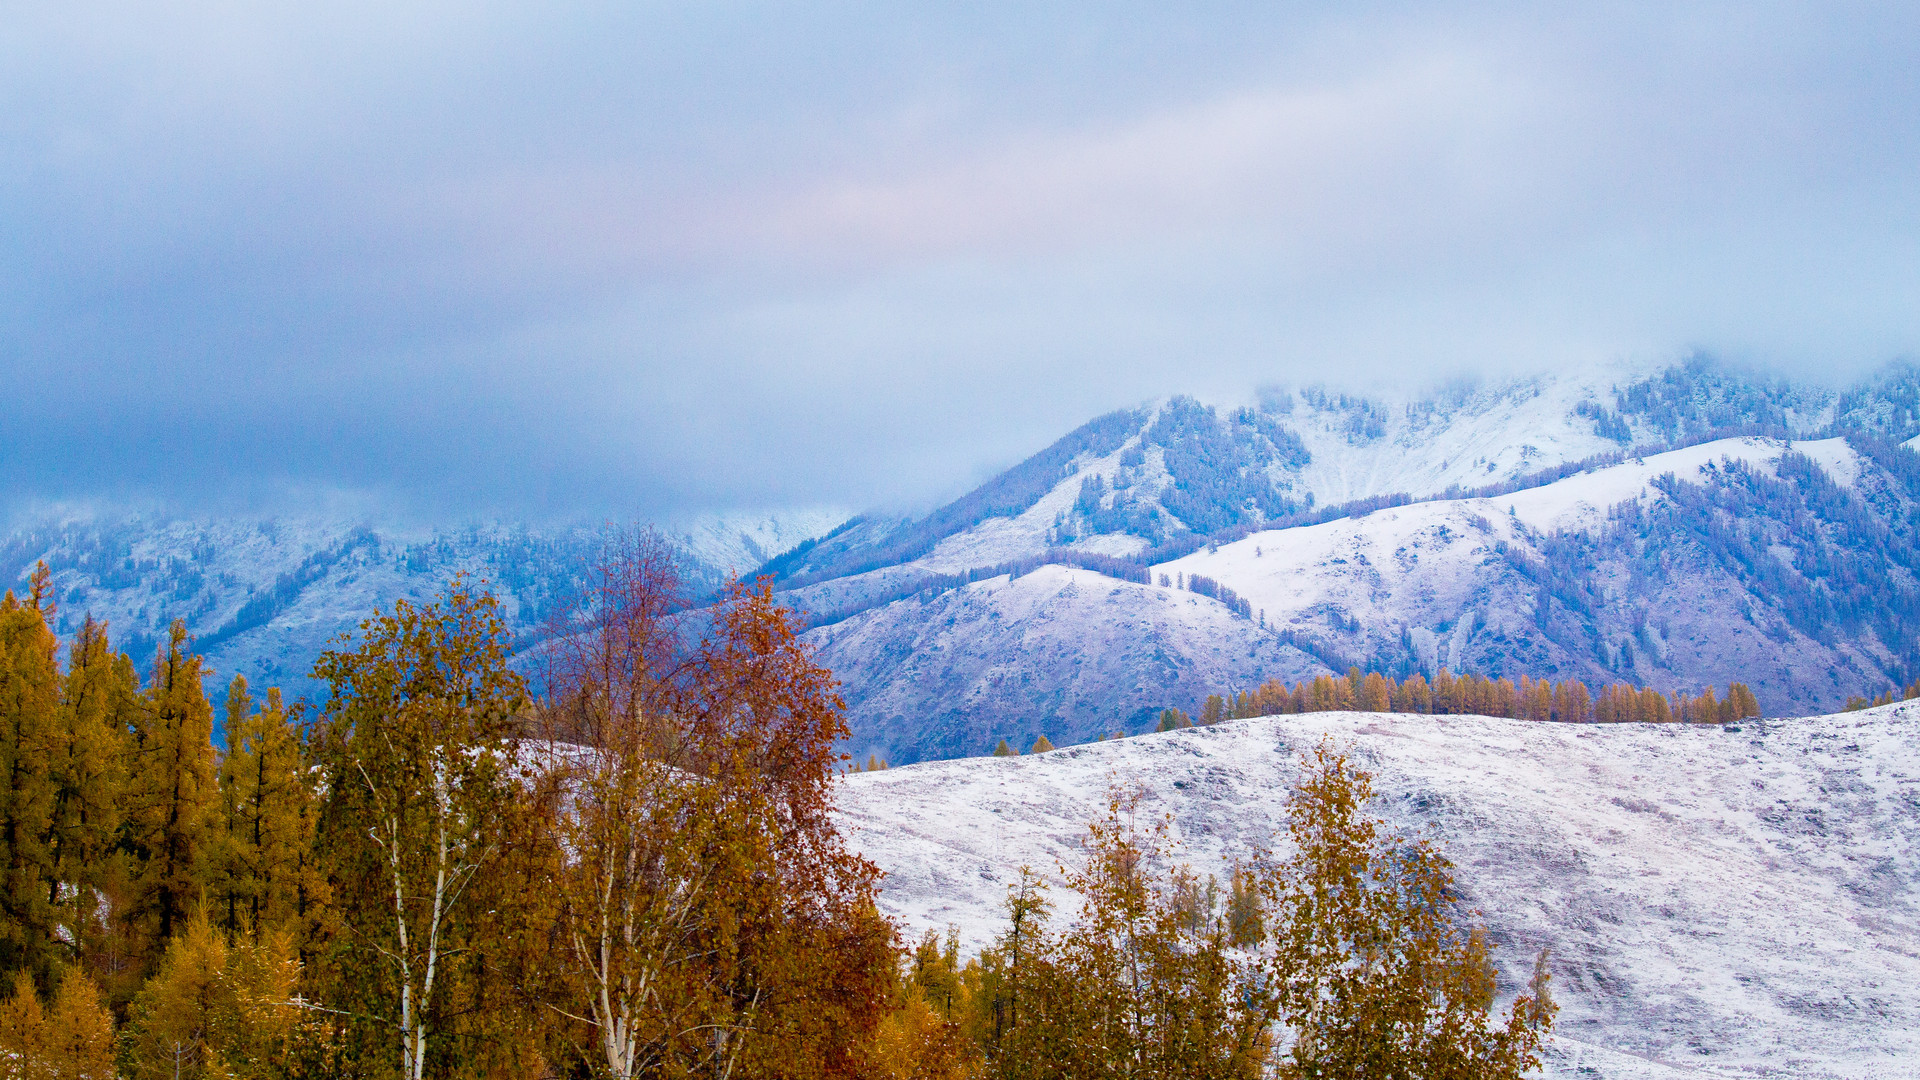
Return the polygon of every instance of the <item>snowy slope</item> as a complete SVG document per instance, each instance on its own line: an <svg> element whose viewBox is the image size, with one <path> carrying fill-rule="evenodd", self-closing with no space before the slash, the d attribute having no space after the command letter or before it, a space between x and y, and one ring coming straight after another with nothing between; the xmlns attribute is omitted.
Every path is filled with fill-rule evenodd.
<svg viewBox="0 0 1920 1080"><path fill-rule="evenodd" d="M853 734L849 746L862 758L873 752L898 762L987 752L1002 738L1023 749L1043 734L1058 745L1151 726L1160 708L1187 704L1220 686L1274 675L1297 679L1327 671L1319 662L1202 596L1122 581L1081 569L1048 566L1011 580L1005 575L931 597L911 597L808 632L804 637L844 686Z"/></svg>
<svg viewBox="0 0 1920 1080"><path fill-rule="evenodd" d="M1311 390L1266 393L1257 411L1202 405L1184 397L1160 399L1131 412L1103 417L1061 442L1085 448L1053 467L1060 443L995 480L1017 487L1041 484L1030 500L974 520L957 520L922 551L889 564L928 573L953 573L1029 557L1057 545L1118 557L1139 555L1161 539L1203 529L1183 499L1197 482L1244 490L1248 482L1271 486L1274 497L1301 508L1397 493L1430 497L1453 487L1482 487L1623 448L1621 440L1600 434L1594 416L1614 403L1618 390L1649 370L1625 365L1517 379L1422 397L1395 395L1372 399ZM791 569L811 581L822 571L841 576L860 566L862 545L877 549L886 541L854 536ZM1097 480L1102 488L1101 508L1128 522L1090 520L1081 501L1084 485ZM1185 469L1171 466L1168 454L1202 427L1213 427L1197 457L1189 442ZM1617 418L1627 440L1658 437L1648 426ZM1247 510L1236 504L1218 506L1210 518L1238 522ZM1300 457L1280 444L1297 439ZM958 502L927 521L955 511Z"/></svg>
<svg viewBox="0 0 1920 1080"><path fill-rule="evenodd" d="M506 617L517 633L536 630L556 599L569 593L598 548L600 527L483 524L451 529L407 529L329 518L180 518L79 514L51 515L21 522L0 543L0 570L14 587L43 559L53 571L60 631L70 633L87 613L106 621L115 647L130 651L143 671L172 619L183 619L220 680L242 673L258 685L280 685L296 695L310 689L305 677L316 654L375 610L402 598L417 601L432 597L458 572L484 582L501 598ZM661 531L681 552L688 577L701 587L752 569L773 552L825 532L847 516L831 509L690 516L662 524Z"/></svg>
<svg viewBox="0 0 1920 1080"><path fill-rule="evenodd" d="M1587 624L1599 641L1583 645L1539 634L1537 583L1520 571L1524 560L1539 561L1548 536L1603 531L1612 506L1665 499L1651 484L1661 476L1710 483L1734 460L1768 470L1790 449L1811 458L1843 487L1852 484L1864 466L1843 439L1798 443L1732 438L1632 460L1498 498L1424 502L1306 527L1265 531L1153 567L1155 580L1200 574L1235 590L1269 626L1313 632L1359 658L1409 648L1420 666L1513 675L1575 675L1593 681L1622 678L1660 685L1678 674L1697 683L1749 682L1771 708L1805 712L1843 697L1834 673L1850 669L1862 682L1883 658L1844 640L1816 642L1764 612L1764 604L1708 567L1693 568L1666 594L1622 595L1622 603L1596 611ZM1656 623L1634 625L1635 610L1656 612Z"/></svg>
<svg viewBox="0 0 1920 1080"><path fill-rule="evenodd" d="M1612 405L1613 389L1647 373L1638 367L1620 366L1532 377L1462 390L1424 400L1391 400L1374 408L1381 434L1371 437L1355 430L1355 409L1320 395L1290 395L1293 406L1284 416L1314 457L1300 473L1300 485L1324 505L1398 492L1419 496L1439 493L1452 486L1472 488L1508 480L1551 466L1621 449L1621 443L1599 435L1592 420L1576 412L1578 405Z"/></svg>
<svg viewBox="0 0 1920 1080"><path fill-rule="evenodd" d="M1048 875L1077 857L1077 843L1115 783L1145 789L1144 814L1170 813L1193 866L1219 875L1237 851L1276 843L1300 753L1330 733L1377 777L1379 812L1402 831L1432 833L1456 864L1466 900L1489 925L1510 997L1537 947L1551 947L1561 1012L1552 1075L1575 1077L1909 1077L1920 1074L1920 702L1849 714L1715 727L1555 725L1496 719L1339 713L1262 719L1087 745L1024 758L950 760L843 778L838 815L856 847L886 870L881 906L915 932L957 925L971 950L1000 930L1006 888L1023 864Z"/></svg>
<svg viewBox="0 0 1920 1080"><path fill-rule="evenodd" d="M1445 667L1493 676L1579 678L1593 685L1621 681L1691 692L1740 680L1754 689L1764 707L1783 714L1821 712L1898 682L1906 657L1858 625L1809 622L1806 609L1791 610L1793 579L1708 556L1696 533L1731 519L1678 511L1679 537L1620 529L1619 508L1672 508L1675 482L1718 492L1755 477L1775 477L1789 452L1853 503L1832 512L1840 519L1898 520L1917 508L1892 479L1841 438L1799 442L1737 437L1622 461L1501 497L1419 502L1315 525L1263 531L1151 567L1152 585L1136 585L1061 567L885 603L923 579L930 562L890 566L805 587L789 594L793 604L815 611L867 610L807 635L845 685L854 751L902 761L980 752L1002 736L1026 743L1042 732L1057 744L1146 727L1163 704L1196 711L1207 695L1354 666L1404 672ZM1803 510L1747 507L1737 525L1817 540L1827 527ZM1828 547L1797 553L1777 544L1759 560L1853 575ZM1195 575L1213 578L1249 602L1252 618L1235 618L1225 605L1182 588ZM1868 567L1889 589L1913 582L1911 566ZM1845 543L1887 546L1885 534L1869 531ZM984 526L947 543L993 532Z"/></svg>

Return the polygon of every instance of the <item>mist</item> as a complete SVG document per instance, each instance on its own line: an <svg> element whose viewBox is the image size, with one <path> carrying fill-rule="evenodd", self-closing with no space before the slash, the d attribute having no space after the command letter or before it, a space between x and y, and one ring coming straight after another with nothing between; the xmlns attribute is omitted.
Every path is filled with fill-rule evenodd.
<svg viewBox="0 0 1920 1080"><path fill-rule="evenodd" d="M977 5L945 13L874 4L717 4L145 5L103 3L14 13L0 34L0 359L17 403L0 417L5 499L160 503L218 510L356 505L424 517L660 516L729 506L924 506L1039 448L1094 414L1171 392L1249 399L1259 384L1324 382L1374 392L1704 352L1798 377L1843 380L1917 351L1920 300L1920 14L1903 6L1616 4L1562 12L1496 2L1438 15L1426 5Z"/></svg>

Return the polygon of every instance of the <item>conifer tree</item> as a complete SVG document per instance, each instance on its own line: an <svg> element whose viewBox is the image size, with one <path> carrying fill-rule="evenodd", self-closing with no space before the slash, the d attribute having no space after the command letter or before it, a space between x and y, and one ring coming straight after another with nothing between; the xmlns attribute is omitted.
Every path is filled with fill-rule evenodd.
<svg viewBox="0 0 1920 1080"><path fill-rule="evenodd" d="M1360 711L1373 712L1388 712L1391 706L1391 696L1387 681L1377 673L1369 673L1362 680L1357 706Z"/></svg>
<svg viewBox="0 0 1920 1080"><path fill-rule="evenodd" d="M131 658L110 652L105 625L88 616L70 645L54 764L56 790L51 836L55 880L62 883L65 898L59 917L73 962L87 959L114 929L102 923L99 910L117 868L109 854L121 829L126 758L125 746L139 696L138 681Z"/></svg>
<svg viewBox="0 0 1920 1080"><path fill-rule="evenodd" d="M1035 742L1027 752L1031 754L1036 754L1054 750L1054 745L1043 734L1038 736Z"/></svg>
<svg viewBox="0 0 1920 1080"><path fill-rule="evenodd" d="M1761 716L1761 710L1756 697L1748 686L1742 683L1735 682L1730 685L1726 701L1729 712L1727 719L1734 720Z"/></svg>
<svg viewBox="0 0 1920 1080"><path fill-rule="evenodd" d="M0 1080L50 1080L44 1060L48 1036L45 1013L32 979L24 969L12 978L12 996L0 1001Z"/></svg>
<svg viewBox="0 0 1920 1080"><path fill-rule="evenodd" d="M255 709L244 677L236 676L230 685L226 706L227 749L218 771L222 825L217 838L208 891L209 915L229 940L257 940L274 930L294 927L325 887L311 860L314 820L313 799L299 738L288 720L278 688L269 688L264 708Z"/></svg>
<svg viewBox="0 0 1920 1080"><path fill-rule="evenodd" d="M1004 737L999 740L993 751L993 756L1002 757L1016 756L1016 753L1008 743Z"/></svg>
<svg viewBox="0 0 1920 1080"><path fill-rule="evenodd" d="M1414 672L1402 683L1395 697L1394 707L1396 711L1412 713L1425 713L1430 711L1431 705L1430 693L1426 679L1421 673Z"/></svg>
<svg viewBox="0 0 1920 1080"><path fill-rule="evenodd" d="M59 741L59 687L56 641L40 605L51 602L43 564L36 572L28 602L23 603L9 590L0 601L0 979L25 970L41 986L50 986L58 950L55 932L57 882L52 838L56 804L55 759Z"/></svg>
<svg viewBox="0 0 1920 1080"><path fill-rule="evenodd" d="M149 685L136 710L128 759L122 842L133 862L129 907L124 916L146 964L156 963L168 940L186 923L206 884L208 848L218 811L211 708L201 687L205 669L202 659L190 653L184 622L174 621L167 641L159 648Z"/></svg>
<svg viewBox="0 0 1920 1080"><path fill-rule="evenodd" d="M89 977L79 970L70 970L64 975L47 1015L45 1053L49 1076L65 1080L114 1080L114 1068L112 1016L102 1002L99 990Z"/></svg>
<svg viewBox="0 0 1920 1080"><path fill-rule="evenodd" d="M219 1049L229 1014L238 1012L231 988L222 977L227 958L227 949L215 934L203 914L196 914L182 928L180 934L170 941L155 972L132 1001L124 1039L130 1076L136 1080L190 1080L219 1075L224 1071Z"/></svg>

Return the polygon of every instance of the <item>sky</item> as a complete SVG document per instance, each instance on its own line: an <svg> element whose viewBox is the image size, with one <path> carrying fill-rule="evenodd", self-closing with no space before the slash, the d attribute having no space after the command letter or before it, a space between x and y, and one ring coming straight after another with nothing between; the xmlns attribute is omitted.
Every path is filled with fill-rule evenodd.
<svg viewBox="0 0 1920 1080"><path fill-rule="evenodd" d="M813 3L110 3L0 4L0 358L14 404L0 414L0 497L238 509L364 506L431 516L644 516L732 507L922 508L965 489L1097 414L1171 392L1240 401L1262 384L1322 383L1393 395L1444 381L1708 353L1802 377L1838 381L1920 349L1920 6L1823 4Z"/></svg>

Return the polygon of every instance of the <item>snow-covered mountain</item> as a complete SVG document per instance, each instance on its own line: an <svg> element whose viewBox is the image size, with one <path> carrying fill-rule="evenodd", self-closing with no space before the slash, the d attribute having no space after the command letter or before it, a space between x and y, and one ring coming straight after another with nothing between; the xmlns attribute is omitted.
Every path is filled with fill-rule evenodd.
<svg viewBox="0 0 1920 1080"><path fill-rule="evenodd" d="M1265 393L1257 406L1220 408L1179 397L1097 419L961 499L917 521L862 517L767 564L795 603L822 624L809 635L846 684L856 752L905 761L988 750L997 739L1084 741L1172 705L1193 711L1206 694L1357 665L1403 675L1418 670L1632 682L1672 691L1745 681L1771 714L1819 712L1920 676L1920 458L1899 441L1920 439L1920 371L1902 366L1840 393L1739 374L1698 361L1665 369L1544 376L1387 404L1313 390Z"/></svg>
<svg viewBox="0 0 1920 1080"><path fill-rule="evenodd" d="M1189 865L1224 878L1233 858L1260 846L1284 852L1284 803L1302 753L1330 734L1377 778L1377 811L1403 833L1432 835L1455 863L1464 906L1478 910L1495 945L1503 1000L1523 986L1536 950L1549 946L1561 1012L1547 1074L1601 1080L1678 1080L1682 1077L1908 1078L1920 1072L1920 701L1860 712L1724 726L1553 724L1483 718L1334 713L1264 718L1083 745L1031 756L935 762L844 776L838 789L839 819L857 848L886 871L880 906L914 933L957 926L971 951L1003 929L1006 892L1022 865L1056 880L1117 785L1143 791L1142 820L1169 815Z"/></svg>
<svg viewBox="0 0 1920 1080"><path fill-rule="evenodd" d="M279 685L295 695L310 691L307 675L317 654L375 610L397 599L427 600L456 573L466 573L495 590L516 632L535 633L555 602L575 587L601 541L601 526L538 527L483 523L455 529L395 529L347 518L201 518L50 513L21 523L0 544L0 571L19 581L42 559L53 572L57 603L56 629L69 634L87 614L107 621L115 647L131 653L143 667L173 618L184 619L220 680L242 673L257 685ZM688 577L697 588L715 584L727 574L749 571L772 554L830 530L847 517L842 511L816 510L711 514L663 522L658 527L680 550Z"/></svg>
<svg viewBox="0 0 1920 1080"><path fill-rule="evenodd" d="M1263 390L1253 401L1210 404L1176 396L1097 418L956 501L918 519L812 511L718 515L666 523L701 579L759 566L815 624L808 636L845 684L855 752L904 761L984 752L999 739L1079 741L1117 729L1135 730L1165 705L1195 711L1207 693L1358 665L1401 673L1444 666L1496 675L1635 681L1670 691L1746 681L1770 713L1813 712L1920 677L1920 457L1899 444L1920 439L1920 370L1899 366L1841 392L1693 363L1565 373L1374 400L1315 388ZM109 621L116 641L143 658L173 618L184 618L218 670L301 691L314 654L375 607L399 596L425 597L458 570L488 579L520 631L533 631L590 559L598 529L496 524L407 530L351 518L199 519L107 514L41 514L0 542L0 572L22 578L39 558L53 566L64 627L90 612Z"/></svg>

